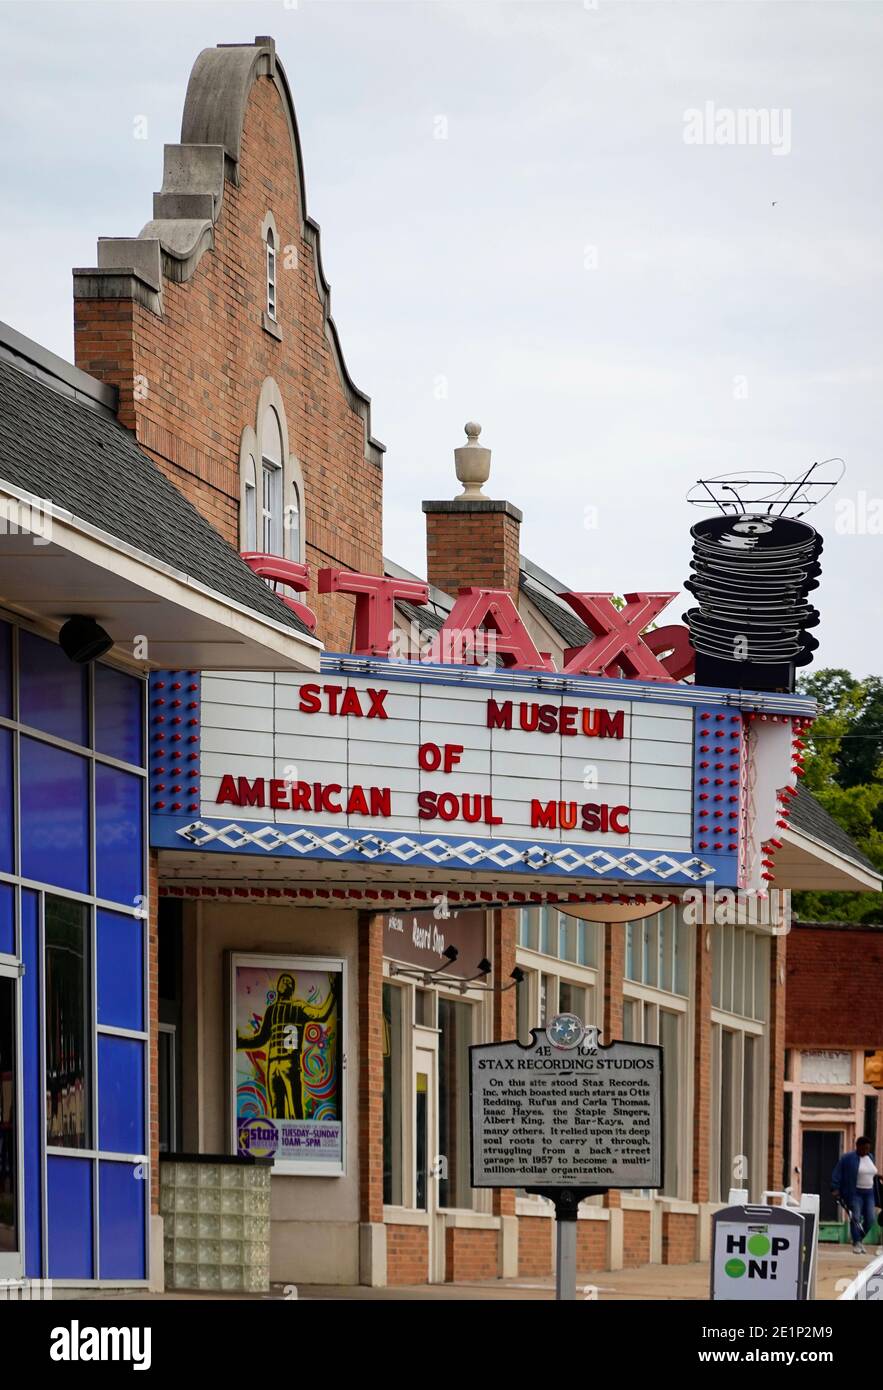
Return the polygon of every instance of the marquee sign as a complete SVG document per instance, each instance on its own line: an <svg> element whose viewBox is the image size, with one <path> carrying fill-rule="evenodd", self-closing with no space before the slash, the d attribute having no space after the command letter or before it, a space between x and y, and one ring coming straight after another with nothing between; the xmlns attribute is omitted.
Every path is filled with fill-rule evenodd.
<svg viewBox="0 0 883 1390"><path fill-rule="evenodd" d="M324 658L321 675L156 673L151 682L151 837L160 848L346 864L493 874L495 880L619 881L639 885L738 884L750 789L744 766L746 717L739 696L681 686L467 667L458 668L340 656Z"/></svg>

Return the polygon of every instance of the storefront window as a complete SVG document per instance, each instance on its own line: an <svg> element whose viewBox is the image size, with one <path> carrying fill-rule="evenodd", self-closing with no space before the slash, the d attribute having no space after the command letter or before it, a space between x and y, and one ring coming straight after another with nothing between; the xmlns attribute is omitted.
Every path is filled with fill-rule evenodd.
<svg viewBox="0 0 883 1390"><path fill-rule="evenodd" d="M0 708L15 725L0 732L0 869L21 882L0 885L0 974L22 970L16 1047L22 1061L15 1094L0 1062L0 1139L14 1099L18 1106L25 1158L21 1175L24 1197L17 1218L25 1274L30 1277L143 1279L146 1266L145 1231L150 1181L132 1181L132 1159L146 1177L147 1071L144 863L145 857L144 680L109 666L76 666L57 645L20 627L0 623L0 665L11 666L15 682L0 675ZM0 1210L8 1174L7 1157L0 1151Z"/></svg>
<svg viewBox="0 0 883 1390"><path fill-rule="evenodd" d="M11 976L0 974L0 1254L16 1250L18 1245L17 1186L18 1157L17 1148L17 1083L15 981Z"/></svg>
<svg viewBox="0 0 883 1390"><path fill-rule="evenodd" d="M427 1210L428 1156L428 1094L429 1082L427 1073L418 1072L416 1076L415 1108L415 1207L419 1210Z"/></svg>
<svg viewBox="0 0 883 1390"><path fill-rule="evenodd" d="M770 938L767 934L751 930L736 924L715 925L713 930L712 1001L714 1007L742 1017L764 1021L767 1015L767 1010Z"/></svg>
<svg viewBox="0 0 883 1390"><path fill-rule="evenodd" d="M442 1160L439 1187L439 1203L440 1207L471 1208L473 1203L470 1181L469 1146L469 1046L472 1041L472 1005L440 996L438 1002L439 1036L439 1156Z"/></svg>
<svg viewBox="0 0 883 1390"><path fill-rule="evenodd" d="M712 1092L716 1113L712 1168L717 1187L712 1183L712 1200L726 1201L731 1187L748 1188L752 1200L756 1200L764 1183L766 1135L765 1106L758 1101L766 1095L763 1080L764 1036L749 1027L723 1027L718 1024L713 1029L712 1068Z"/></svg>
<svg viewBox="0 0 883 1390"><path fill-rule="evenodd" d="M546 1026L557 1012L573 1012L587 1025L601 1025L598 1013L601 990L601 976L597 965L603 954L603 924L582 920L550 908L530 908L519 911L517 938L518 943L517 962L526 975L517 992L517 1028L519 1041L526 1044L530 1042L531 1029ZM550 950L541 950L545 941ZM544 922L552 927L543 929Z"/></svg>
<svg viewBox="0 0 883 1390"><path fill-rule="evenodd" d="M579 1019L584 1021L587 1015L587 992L586 988L572 984L562 979L559 986L559 1011L563 1013L574 1013Z"/></svg>
<svg viewBox="0 0 883 1390"><path fill-rule="evenodd" d="M386 1205L403 1205L402 1159L403 1146L402 1103L403 1089L402 990L388 984L383 984L383 1200Z"/></svg>
<svg viewBox="0 0 883 1390"><path fill-rule="evenodd" d="M692 1099L689 1092L685 1048L693 954L690 925L682 920L681 914L672 906L641 920L626 924L624 997L623 1002L622 1036L625 1041L662 1046L664 1073L664 1179L660 1194L671 1197L689 1196L691 1112Z"/></svg>
<svg viewBox="0 0 883 1390"><path fill-rule="evenodd" d="M90 1146L90 1127L89 1123L91 1080L89 1061L91 1028L90 1021L87 907L62 898L47 896L45 902L46 982L46 1083L47 1143L54 1147L85 1148Z"/></svg>
<svg viewBox="0 0 883 1390"><path fill-rule="evenodd" d="M689 970L690 966L689 927L682 919L676 908L672 906L648 918L626 924L625 975L627 979L666 991L686 996L689 992Z"/></svg>

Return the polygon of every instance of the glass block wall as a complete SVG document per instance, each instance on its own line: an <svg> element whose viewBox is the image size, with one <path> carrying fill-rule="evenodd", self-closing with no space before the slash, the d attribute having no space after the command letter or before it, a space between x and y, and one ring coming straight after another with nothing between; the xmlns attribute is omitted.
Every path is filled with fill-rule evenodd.
<svg viewBox="0 0 883 1390"><path fill-rule="evenodd" d="M107 665L77 666L70 662L57 644L16 625L0 621L0 966L23 965L17 1021L21 1036L18 1114L14 1117L22 1132L21 1199L17 1216L26 1276L62 1280L144 1280L149 1210L147 1077L145 729L143 680Z"/></svg>

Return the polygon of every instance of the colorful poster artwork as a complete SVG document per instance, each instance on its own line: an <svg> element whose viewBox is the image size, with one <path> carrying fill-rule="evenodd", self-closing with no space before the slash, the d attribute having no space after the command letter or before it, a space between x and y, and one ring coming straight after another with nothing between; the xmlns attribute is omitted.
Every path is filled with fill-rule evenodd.
<svg viewBox="0 0 883 1390"><path fill-rule="evenodd" d="M311 1171L342 1171L340 1004L342 972L340 968L313 969L308 958L272 959L258 965L253 957L246 963L233 959L233 988L235 1039L235 1127L238 1152L256 1157L271 1157L286 1168L307 1168Z"/></svg>

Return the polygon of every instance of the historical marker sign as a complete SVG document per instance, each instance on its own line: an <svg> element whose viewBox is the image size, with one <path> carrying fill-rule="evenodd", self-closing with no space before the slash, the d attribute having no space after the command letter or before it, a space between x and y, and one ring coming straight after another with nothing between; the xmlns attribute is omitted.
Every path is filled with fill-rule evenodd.
<svg viewBox="0 0 883 1390"><path fill-rule="evenodd" d="M534 1042L526 1047L516 1041L471 1046L472 1186L477 1187L612 1188L659 1187L662 1183L662 1048L622 1041L600 1047L596 1028L588 1028L575 1047L561 1034L560 1019L555 1021L556 1031L532 1030Z"/></svg>

